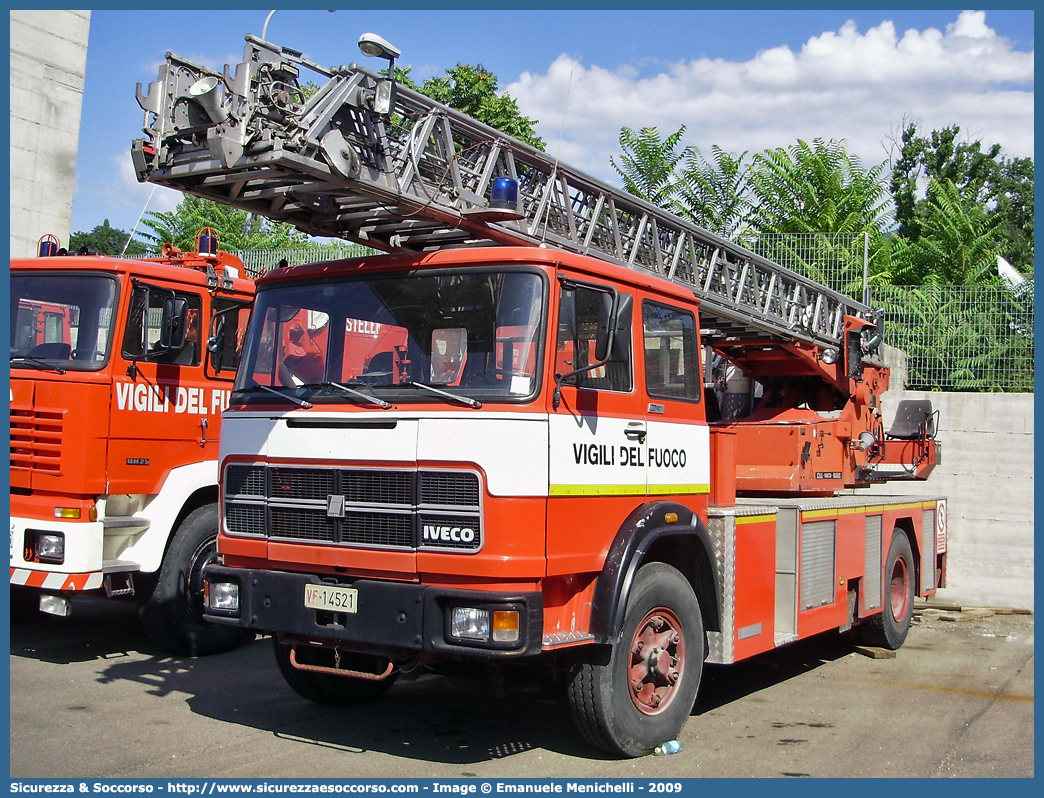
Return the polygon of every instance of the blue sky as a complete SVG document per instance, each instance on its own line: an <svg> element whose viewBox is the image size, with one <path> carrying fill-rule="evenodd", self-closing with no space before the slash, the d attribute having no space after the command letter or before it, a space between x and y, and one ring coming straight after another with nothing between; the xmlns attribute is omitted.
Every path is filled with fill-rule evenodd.
<svg viewBox="0 0 1044 798"><path fill-rule="evenodd" d="M906 119L916 119L925 131L952 123L987 143L1000 142L1008 155L1030 156L1033 148L1033 11L678 11L573 11L279 10L269 22L268 40L301 50L315 62L330 66L356 61L379 66L360 54L355 43L362 32L376 32L403 50L399 65L412 65L414 79L423 80L459 63L482 63L519 102L522 112L535 119L551 153L561 144L561 160L605 180L616 182L608 157L618 153L619 127L657 126L664 134L686 125L684 142L708 150L712 143L734 152L790 145L800 138L843 138L867 166L887 160L887 141ZM71 230L89 230L107 218L113 226L130 230L152 190L134 183L128 155L132 138L140 137L143 114L134 99L135 84L151 82L167 50L215 68L240 62L245 33L261 34L268 11L92 11ZM162 188L151 199L149 210L170 210L180 197Z"/></svg>

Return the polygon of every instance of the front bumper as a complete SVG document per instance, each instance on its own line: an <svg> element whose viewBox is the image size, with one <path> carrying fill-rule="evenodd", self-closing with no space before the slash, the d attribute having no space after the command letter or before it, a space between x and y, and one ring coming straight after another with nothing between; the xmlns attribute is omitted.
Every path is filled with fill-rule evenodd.
<svg viewBox="0 0 1044 798"><path fill-rule="evenodd" d="M44 520L10 516L10 563L12 584L60 590L91 590L102 587L103 572L103 524L99 522L71 522L48 519ZM24 553L26 529L50 533L61 533L64 538L64 558L62 563L34 562L25 558Z"/></svg>
<svg viewBox="0 0 1044 798"><path fill-rule="evenodd" d="M541 651L543 624L543 596L539 591L510 593L453 589L415 584L361 579L339 581L341 585L358 590L357 613L322 612L305 607L303 601L305 585L323 583L318 575L234 568L213 564L204 568L203 579L209 582L237 582L239 586L239 612L236 617L207 610L204 616L208 621L311 640L344 643L350 649L393 657L428 652L483 658L511 658L537 654ZM453 606L517 610L519 614L519 641L511 643L466 643L449 638L448 615Z"/></svg>

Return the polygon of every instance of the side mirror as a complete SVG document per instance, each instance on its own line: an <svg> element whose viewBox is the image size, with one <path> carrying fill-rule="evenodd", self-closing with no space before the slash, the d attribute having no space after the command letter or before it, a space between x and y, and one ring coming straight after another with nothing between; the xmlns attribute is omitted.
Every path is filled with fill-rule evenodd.
<svg viewBox="0 0 1044 798"><path fill-rule="evenodd" d="M209 353L211 365L216 373L220 373L223 357L223 353L225 342L225 317L219 315L214 318L211 334L207 341L206 346Z"/></svg>
<svg viewBox="0 0 1044 798"><path fill-rule="evenodd" d="M132 351L129 339L125 347L137 356L145 356L148 347L147 318L149 303L149 288L143 285L134 285L131 296L128 315L128 333L135 330L137 339L135 343L138 352Z"/></svg>
<svg viewBox="0 0 1044 798"><path fill-rule="evenodd" d="M600 292L598 293L600 303L598 312L597 325L595 333L595 360L600 363L607 360L613 341L615 330L615 307L617 295Z"/></svg>
<svg viewBox="0 0 1044 798"><path fill-rule="evenodd" d="M631 309L634 301L629 294L617 294L606 293L601 295L595 342L595 357L598 363L611 362L627 362L629 353L629 344L631 332Z"/></svg>
<svg viewBox="0 0 1044 798"><path fill-rule="evenodd" d="M185 345L186 321L188 305L186 298L164 297L162 309L162 315L159 340L161 348L179 350Z"/></svg>
<svg viewBox="0 0 1044 798"><path fill-rule="evenodd" d="M618 294L617 306L614 318L614 332L608 358L609 362L628 362L630 353L631 325L633 298L628 294Z"/></svg>

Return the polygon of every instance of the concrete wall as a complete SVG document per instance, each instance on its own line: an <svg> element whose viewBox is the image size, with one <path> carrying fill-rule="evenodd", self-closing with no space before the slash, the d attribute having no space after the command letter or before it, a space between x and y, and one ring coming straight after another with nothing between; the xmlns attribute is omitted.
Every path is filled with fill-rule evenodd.
<svg viewBox="0 0 1044 798"><path fill-rule="evenodd" d="M68 246L90 19L90 11L46 10L11 10L10 14L11 48L10 100L11 166L11 207L10 256L27 257L36 254L38 239L48 232L57 236L62 246Z"/></svg>
<svg viewBox="0 0 1044 798"><path fill-rule="evenodd" d="M948 497L948 587L939 591L938 599L971 605L1032 608L1034 595L1034 398L1033 394L948 393L904 391L888 391L881 399L886 431L890 427L898 402L903 398L931 400L940 413L938 439L942 447L942 462L925 483L891 483L870 489L873 493L911 495L940 495Z"/></svg>

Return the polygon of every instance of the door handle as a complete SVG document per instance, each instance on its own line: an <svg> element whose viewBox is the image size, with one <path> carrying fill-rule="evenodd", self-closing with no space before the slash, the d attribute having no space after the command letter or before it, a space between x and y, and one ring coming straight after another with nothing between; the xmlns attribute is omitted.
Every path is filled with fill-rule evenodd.
<svg viewBox="0 0 1044 798"><path fill-rule="evenodd" d="M647 430L642 422L629 422L628 427L625 431L625 436L630 440L635 440L640 443L644 443L647 434Z"/></svg>

